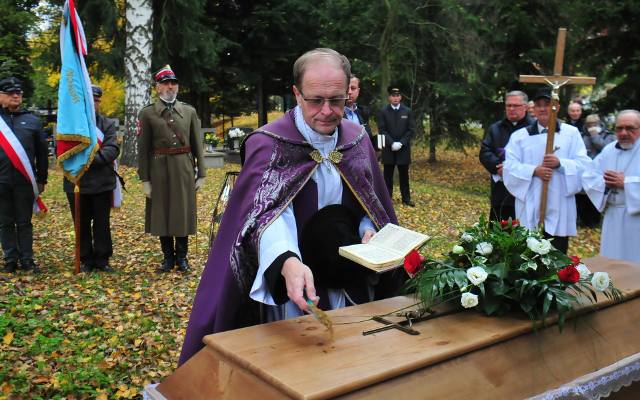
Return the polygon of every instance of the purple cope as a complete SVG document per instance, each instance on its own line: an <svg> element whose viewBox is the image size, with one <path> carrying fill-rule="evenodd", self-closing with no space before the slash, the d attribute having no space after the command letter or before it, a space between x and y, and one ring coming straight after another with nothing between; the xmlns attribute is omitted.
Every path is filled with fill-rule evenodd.
<svg viewBox="0 0 640 400"><path fill-rule="evenodd" d="M242 145L244 163L229 200L196 293L179 362L180 366L203 347L202 338L209 334L259 324L262 304L251 299L248 294L258 269L258 248L262 232L282 213L289 203L293 203L299 238L306 223L317 210L317 187L312 175L319 164L310 155L314 148L307 142L295 126L293 110L289 110L283 117L258 129L246 137ZM343 119L338 127L338 140L335 150L343 154L342 159L336 165L344 186L342 203L361 218L366 213L378 230L389 222L397 224L395 212L376 159L376 154L362 126ZM398 270L381 274L375 289L375 300L392 296L406 278Z"/></svg>

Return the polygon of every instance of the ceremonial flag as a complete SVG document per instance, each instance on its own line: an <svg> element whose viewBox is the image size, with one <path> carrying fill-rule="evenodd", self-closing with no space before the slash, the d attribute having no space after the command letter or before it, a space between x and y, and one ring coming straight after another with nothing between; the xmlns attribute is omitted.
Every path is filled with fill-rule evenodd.
<svg viewBox="0 0 640 400"><path fill-rule="evenodd" d="M86 41L82 25L76 10L73 0L66 0L63 11L63 20L60 31L60 42L62 65L58 96L57 129L57 155L58 161L62 166L66 177L73 183L77 183L91 163L98 148L95 113L91 85L84 58L87 53Z"/></svg>

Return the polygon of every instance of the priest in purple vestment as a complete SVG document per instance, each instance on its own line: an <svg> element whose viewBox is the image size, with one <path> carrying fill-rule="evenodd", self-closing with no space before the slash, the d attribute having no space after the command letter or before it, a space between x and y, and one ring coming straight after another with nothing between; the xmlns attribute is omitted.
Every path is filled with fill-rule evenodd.
<svg viewBox="0 0 640 400"><path fill-rule="evenodd" d="M307 298L323 309L332 309L395 295L406 278L402 269L376 275L363 267L354 267L337 255L337 246L368 241L374 233L388 223L398 222L371 144L364 129L343 117L350 75L350 63L344 56L330 49L315 49L304 54L295 63L293 69L294 84L293 89L298 105L279 119L256 130L244 140L241 153L243 166L232 192L197 290L179 363L183 364L204 346L202 340L205 335L270 321L302 315L308 310Z"/></svg>

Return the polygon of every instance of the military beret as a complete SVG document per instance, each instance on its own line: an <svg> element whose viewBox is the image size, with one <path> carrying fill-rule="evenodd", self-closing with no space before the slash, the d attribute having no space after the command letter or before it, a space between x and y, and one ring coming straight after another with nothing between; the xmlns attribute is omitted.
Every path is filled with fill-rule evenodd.
<svg viewBox="0 0 640 400"><path fill-rule="evenodd" d="M17 78L13 77L9 77L0 81L0 91L5 93L12 92L21 92L22 90L22 82Z"/></svg>

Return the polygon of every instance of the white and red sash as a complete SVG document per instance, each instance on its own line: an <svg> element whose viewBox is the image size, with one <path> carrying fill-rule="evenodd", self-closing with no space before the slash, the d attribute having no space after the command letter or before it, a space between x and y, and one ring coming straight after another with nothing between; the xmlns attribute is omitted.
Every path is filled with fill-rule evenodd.
<svg viewBox="0 0 640 400"><path fill-rule="evenodd" d="M116 186L113 191L112 196L112 208L119 208L122 203L122 189L120 181L116 175ZM96 133L98 144L101 148L104 138L104 133L96 126ZM118 163L116 159L113 163L113 168L116 173L118 169Z"/></svg>
<svg viewBox="0 0 640 400"><path fill-rule="evenodd" d="M0 117L0 145L9 158L15 169L17 169L31 184L35 199L33 207L34 212L37 214L41 212L46 213L48 210L39 195L39 191L31 163L24 148L9 126L6 123L3 118Z"/></svg>

